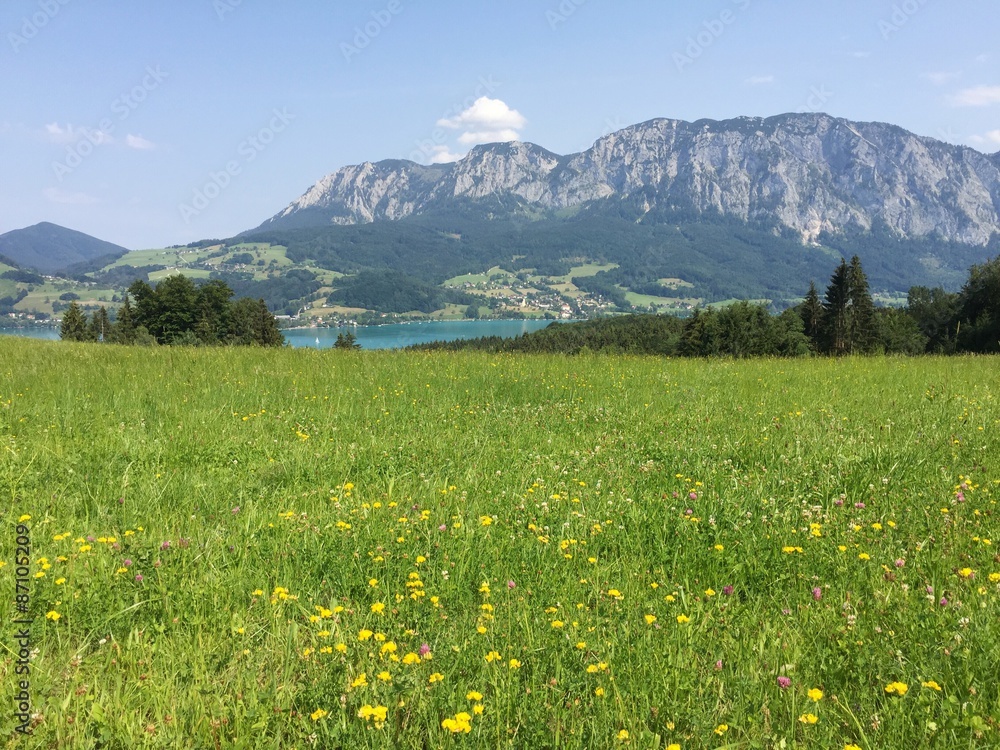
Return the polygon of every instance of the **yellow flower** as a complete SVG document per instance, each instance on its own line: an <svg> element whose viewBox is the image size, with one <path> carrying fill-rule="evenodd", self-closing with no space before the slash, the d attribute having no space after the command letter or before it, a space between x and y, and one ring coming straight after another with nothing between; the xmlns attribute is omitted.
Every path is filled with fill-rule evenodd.
<svg viewBox="0 0 1000 750"><path fill-rule="evenodd" d="M257 597L263 596L264 595L264 591L258 588L252 592L252 596Z"/></svg>
<svg viewBox="0 0 1000 750"><path fill-rule="evenodd" d="M587 646L586 642L582 641L575 643L575 647L580 650L584 650Z"/></svg>
<svg viewBox="0 0 1000 750"><path fill-rule="evenodd" d="M428 684L434 684L443 681L444 675L440 673L436 672L430 675L428 679Z"/></svg>
<svg viewBox="0 0 1000 750"><path fill-rule="evenodd" d="M564 627L564 622L559 620L555 620L551 622L551 627L554 628L559 629Z"/></svg>
<svg viewBox="0 0 1000 750"><path fill-rule="evenodd" d="M618 732L616 737L620 741L624 742L628 740L630 736L628 730L623 729Z"/></svg>
<svg viewBox="0 0 1000 750"><path fill-rule="evenodd" d="M710 588L705 591L705 596L710 598L716 595L716 593L714 589Z"/></svg>
<svg viewBox="0 0 1000 750"><path fill-rule="evenodd" d="M382 671L377 675L377 679L384 682L391 682L391 674L387 671Z"/></svg>
<svg viewBox="0 0 1000 750"><path fill-rule="evenodd" d="M844 746L844 750L862 750L859 745L851 744L847 744Z"/></svg>
<svg viewBox="0 0 1000 750"><path fill-rule="evenodd" d="M681 750L681 748L680 744L676 743L671 743L673 744L668 745L666 749L667 750Z"/></svg>
<svg viewBox="0 0 1000 750"><path fill-rule="evenodd" d="M814 688L809 690L807 694L809 698L815 702L819 702L823 698L824 694L823 691L817 688Z"/></svg>
<svg viewBox="0 0 1000 750"><path fill-rule="evenodd" d="M381 602L376 602L371 605L371 612L378 614L382 614L385 608L385 604Z"/></svg>
<svg viewBox="0 0 1000 750"><path fill-rule="evenodd" d="M373 578L368 581L369 586L374 588L378 586L378 580L374 578Z"/></svg>
<svg viewBox="0 0 1000 750"><path fill-rule="evenodd" d="M375 727L378 729L382 728L387 718L387 707L381 706L372 706L366 704L359 709L358 716L366 721L373 720Z"/></svg>
<svg viewBox="0 0 1000 750"><path fill-rule="evenodd" d="M472 708L474 714L478 716L483 714L484 708L483 704L477 702Z"/></svg>
<svg viewBox="0 0 1000 750"><path fill-rule="evenodd" d="M621 599L622 595L620 591L616 589L609 589L607 593L609 596L617 599Z"/></svg>
<svg viewBox="0 0 1000 750"><path fill-rule="evenodd" d="M60 620L61 614L54 610L50 610L52 611L47 612L45 616L48 619L54 622Z"/></svg>
<svg viewBox="0 0 1000 750"><path fill-rule="evenodd" d="M726 733L729 729L728 725L724 724L719 724L714 731L714 733L720 736Z"/></svg>
<svg viewBox="0 0 1000 750"><path fill-rule="evenodd" d="M958 575L964 579L968 579L974 576L974 572L973 569L967 567L958 571Z"/></svg>
<svg viewBox="0 0 1000 750"><path fill-rule="evenodd" d="M19 523L23 523L26 521L31 520L31 516L27 514L24 514L19 517L18 522Z"/></svg>
<svg viewBox="0 0 1000 750"><path fill-rule="evenodd" d="M373 632L367 629L363 629L359 632L358 637L358 641L365 641L371 638L373 634Z"/></svg>
<svg viewBox="0 0 1000 750"><path fill-rule="evenodd" d="M322 709L318 709L311 714L310 713L310 718L315 722L327 716L328 712Z"/></svg>
<svg viewBox="0 0 1000 750"><path fill-rule="evenodd" d="M390 641L383 644L379 652L384 655L388 653L391 654L397 652L397 647L395 643Z"/></svg>
<svg viewBox="0 0 1000 750"><path fill-rule="evenodd" d="M81 553L85 553L91 550L92 546L88 544L84 544L79 548L79 552Z"/></svg>
<svg viewBox="0 0 1000 750"><path fill-rule="evenodd" d="M453 733L467 733L471 732L471 716L465 712L458 712L454 718L449 717L442 721L442 727Z"/></svg>
<svg viewBox="0 0 1000 750"><path fill-rule="evenodd" d="M493 523L493 519L489 516L481 516L480 521L481 525L485 527L490 525Z"/></svg>
<svg viewBox="0 0 1000 750"><path fill-rule="evenodd" d="M885 686L885 693L894 694L901 696L905 695L908 690L908 685L900 682L892 682Z"/></svg>
<svg viewBox="0 0 1000 750"><path fill-rule="evenodd" d="M513 670L521 667L522 663L516 658L512 658L509 662L509 668Z"/></svg>
<svg viewBox="0 0 1000 750"><path fill-rule="evenodd" d="M409 652L402 658L402 662L406 665L412 665L420 663L421 659L420 659L419 655L413 652Z"/></svg>
<svg viewBox="0 0 1000 750"><path fill-rule="evenodd" d="M656 615L651 614L647 614L643 617L648 625L652 625L657 619Z"/></svg>
<svg viewBox="0 0 1000 750"><path fill-rule="evenodd" d="M488 652L485 656L486 663L492 663L501 659L501 656L496 650Z"/></svg>
<svg viewBox="0 0 1000 750"><path fill-rule="evenodd" d="M678 615L676 619L679 624L685 624L689 622L690 622L690 618L687 616L683 614L679 615Z"/></svg>
<svg viewBox="0 0 1000 750"><path fill-rule="evenodd" d="M347 645L344 643L338 643L334 648L339 653L343 654L347 652Z"/></svg>
<svg viewBox="0 0 1000 750"><path fill-rule="evenodd" d="M715 550L721 552L724 550L724 546L721 544L716 544L714 547Z"/></svg>
<svg viewBox="0 0 1000 750"><path fill-rule="evenodd" d="M818 722L818 717L814 714L808 713L800 716L799 721L804 724L813 725Z"/></svg>
<svg viewBox="0 0 1000 750"><path fill-rule="evenodd" d="M990 582L999 583L1000 583L1000 573L991 573L990 575L989 573L989 578Z"/></svg>
<svg viewBox="0 0 1000 750"><path fill-rule="evenodd" d="M477 691L469 691L466 696L466 699L475 702L483 700L483 694Z"/></svg>
<svg viewBox="0 0 1000 750"><path fill-rule="evenodd" d="M922 682L922 687L932 689L939 692L943 690L941 687L936 681L930 680L932 681L928 681Z"/></svg>
<svg viewBox="0 0 1000 750"><path fill-rule="evenodd" d="M366 673L362 672L351 684L351 688L355 689L364 687L368 685Z"/></svg>
<svg viewBox="0 0 1000 750"><path fill-rule="evenodd" d="M66 579L61 577L61 578L56 579L54 583L57 585L63 585L66 581Z"/></svg>
<svg viewBox="0 0 1000 750"><path fill-rule="evenodd" d="M858 559L865 561L870 560L870 554L866 553L863 552L858 555Z"/></svg>
<svg viewBox="0 0 1000 750"><path fill-rule="evenodd" d="M603 697L605 694L605 689L602 687L597 687L594 692L596 697Z"/></svg>

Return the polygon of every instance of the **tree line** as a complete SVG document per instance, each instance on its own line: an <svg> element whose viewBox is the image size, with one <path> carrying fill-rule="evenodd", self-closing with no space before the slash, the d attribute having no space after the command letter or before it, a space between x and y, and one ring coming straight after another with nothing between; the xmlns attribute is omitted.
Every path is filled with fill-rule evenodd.
<svg viewBox="0 0 1000 750"><path fill-rule="evenodd" d="M637 315L603 318L576 323L558 324L510 340L497 337L419 345L412 348L457 350L470 349L498 352L554 352L574 354L594 351L671 356L786 357L815 355L996 353L1000 351L1000 257L973 267L961 292L950 293L940 288L912 287L904 308L876 307L860 260L856 255L849 262L842 258L823 296L812 282L803 302L775 316L764 305L742 302L721 308L698 309L687 319L664 315Z"/></svg>
<svg viewBox="0 0 1000 750"><path fill-rule="evenodd" d="M284 342L275 318L263 300L244 297L233 300L234 293L226 283L215 279L199 285L183 275L174 275L153 286L142 280L135 281L129 288L114 320L103 305L89 318L74 300L65 312L61 324L61 338L65 340L129 344L192 345L196 346L233 345L275 347L282 346Z"/></svg>

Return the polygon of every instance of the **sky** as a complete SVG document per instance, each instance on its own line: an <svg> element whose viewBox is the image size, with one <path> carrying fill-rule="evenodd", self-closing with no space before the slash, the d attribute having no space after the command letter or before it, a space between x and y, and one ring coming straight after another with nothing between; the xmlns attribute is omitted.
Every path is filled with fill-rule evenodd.
<svg viewBox="0 0 1000 750"><path fill-rule="evenodd" d="M0 7L0 234L47 220L137 250L230 236L258 225L296 199L319 179L345 165L394 158L426 163L458 159L478 143L518 139L535 143L561 155L585 150L606 133L660 116L695 121L817 110L854 120L889 122L923 135L993 153L1000 150L1000 52L996 51L1000 4L992 0L358 0L353 2L250 0L4 0Z"/></svg>

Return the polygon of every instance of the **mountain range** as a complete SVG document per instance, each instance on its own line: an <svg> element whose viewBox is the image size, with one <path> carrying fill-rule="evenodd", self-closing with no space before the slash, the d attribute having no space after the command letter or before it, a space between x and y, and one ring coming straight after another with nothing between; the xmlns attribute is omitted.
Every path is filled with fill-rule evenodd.
<svg viewBox="0 0 1000 750"><path fill-rule="evenodd" d="M274 217L233 238L129 255L124 248L46 223L0 236L0 254L20 267L72 275L93 287L122 289L135 278L155 280L178 271L225 280L242 295L261 297L276 311L368 310L379 313L516 314L570 309L581 317L609 309L686 310L697 304L737 299L766 300L779 309L800 301L812 280L822 287L842 257L860 256L872 287L886 301L902 299L913 285L958 290L972 266L1000 253L1000 156L916 135L894 125L850 121L818 112L720 121L656 119L607 134L581 154L559 155L531 143L513 142L479 145L457 163L428 165L393 159L344 167L324 177ZM3 290L24 309L40 304L10 278ZM44 306L60 288L33 291Z"/></svg>
<svg viewBox="0 0 1000 750"><path fill-rule="evenodd" d="M725 121L656 119L602 137L587 151L562 157L534 144L517 142L478 146L457 163L427 166L397 159L344 167L318 181L306 193L254 231L373 223L446 210L458 203L502 200L512 212L560 211L598 203L638 202L642 216L657 209L678 209L767 224L794 232L805 243L816 242L825 234L865 233L881 227L901 240L931 239L984 247L1000 229L1000 153L991 155L916 135L894 125L850 121L823 114L806 113L760 118L743 117Z"/></svg>

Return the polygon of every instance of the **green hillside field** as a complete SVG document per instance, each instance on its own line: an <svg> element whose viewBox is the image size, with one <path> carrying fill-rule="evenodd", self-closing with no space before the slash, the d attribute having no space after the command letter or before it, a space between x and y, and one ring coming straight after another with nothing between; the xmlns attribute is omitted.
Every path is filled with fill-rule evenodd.
<svg viewBox="0 0 1000 750"><path fill-rule="evenodd" d="M1000 743L1000 516L1000 398L995 357L749 361L386 352L101 347L0 338L0 489L4 494L0 587L6 622L29 618L29 674L17 675L21 645L5 627L0 672L0 728L10 747L109 748L545 748L989 748ZM24 690L33 737L19 736L15 711Z"/></svg>

